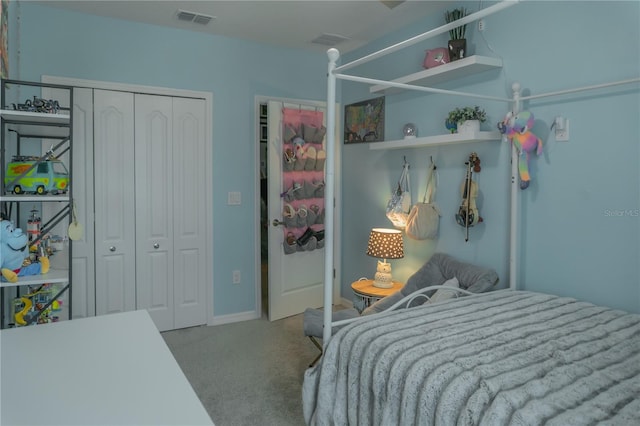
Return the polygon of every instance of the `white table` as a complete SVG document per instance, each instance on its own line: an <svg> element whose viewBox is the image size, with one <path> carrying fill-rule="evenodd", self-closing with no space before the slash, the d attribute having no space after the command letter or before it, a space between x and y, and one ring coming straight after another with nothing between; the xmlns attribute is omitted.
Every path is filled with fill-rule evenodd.
<svg viewBox="0 0 640 426"><path fill-rule="evenodd" d="M13 425L61 424L66 425L213 425L212 421L146 311L134 311L49 324L2 330L0 334L0 363L1 367L0 424Z"/></svg>

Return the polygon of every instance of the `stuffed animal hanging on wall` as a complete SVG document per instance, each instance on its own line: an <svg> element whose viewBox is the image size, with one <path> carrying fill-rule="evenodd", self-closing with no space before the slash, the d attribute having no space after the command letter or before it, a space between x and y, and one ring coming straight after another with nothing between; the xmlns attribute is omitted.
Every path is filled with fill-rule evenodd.
<svg viewBox="0 0 640 426"><path fill-rule="evenodd" d="M516 148L518 155L518 167L520 179L520 189L526 189L529 185L531 179L529 169L530 153L535 151L537 155L541 155L543 147L541 139L531 132L534 122L534 117L532 113L528 111L522 111L515 115L511 112L507 113L503 121L499 122L497 126L501 133L507 137Z"/></svg>
<svg viewBox="0 0 640 426"><path fill-rule="evenodd" d="M28 245L28 236L19 228L14 228L13 224L7 220L0 221L0 260L1 278L9 282L17 282L19 276L35 275L47 273L49 270L49 259L45 257L41 257L39 262L24 264L29 252Z"/></svg>

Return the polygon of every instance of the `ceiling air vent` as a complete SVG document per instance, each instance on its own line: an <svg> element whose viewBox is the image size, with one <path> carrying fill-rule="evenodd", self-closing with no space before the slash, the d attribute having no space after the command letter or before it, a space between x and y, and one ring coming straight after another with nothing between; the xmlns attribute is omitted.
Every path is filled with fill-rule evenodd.
<svg viewBox="0 0 640 426"><path fill-rule="evenodd" d="M179 9L177 13L177 18L182 21L191 22L203 25L207 25L211 20L215 19L215 17L208 15Z"/></svg>
<svg viewBox="0 0 640 426"><path fill-rule="evenodd" d="M334 46L344 41L349 40L349 37L347 37L335 34L325 34L327 33L321 35L315 39L311 41L311 43L318 44L330 47Z"/></svg>
<svg viewBox="0 0 640 426"><path fill-rule="evenodd" d="M396 1L392 0L380 0L380 2L390 9L392 9L396 7L405 2L405 0L400 0Z"/></svg>

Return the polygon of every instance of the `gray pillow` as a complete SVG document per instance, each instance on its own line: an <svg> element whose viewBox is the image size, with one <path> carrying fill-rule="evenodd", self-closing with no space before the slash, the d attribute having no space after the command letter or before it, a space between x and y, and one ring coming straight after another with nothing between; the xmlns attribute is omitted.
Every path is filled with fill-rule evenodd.
<svg viewBox="0 0 640 426"><path fill-rule="evenodd" d="M435 253L425 264L408 279L404 287L397 292L373 304L363 311L363 315L378 313L383 311L414 291L429 286L442 285L448 280L456 277L461 288L474 293L480 293L490 290L498 281L498 276L495 270L478 266L457 260L451 256L443 253ZM421 299L414 302L411 306L419 305L425 300ZM436 291L428 291L426 295L430 296Z"/></svg>

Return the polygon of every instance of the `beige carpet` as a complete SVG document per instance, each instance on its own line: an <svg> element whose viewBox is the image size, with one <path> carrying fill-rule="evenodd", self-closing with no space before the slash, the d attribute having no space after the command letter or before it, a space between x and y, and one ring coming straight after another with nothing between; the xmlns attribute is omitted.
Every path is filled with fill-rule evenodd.
<svg viewBox="0 0 640 426"><path fill-rule="evenodd" d="M162 334L167 344L214 422L218 426L258 425L263 426L304 426L301 401L301 389L304 371L319 352L302 332L302 314L274 322L263 319L209 327L205 326L166 332Z"/></svg>

